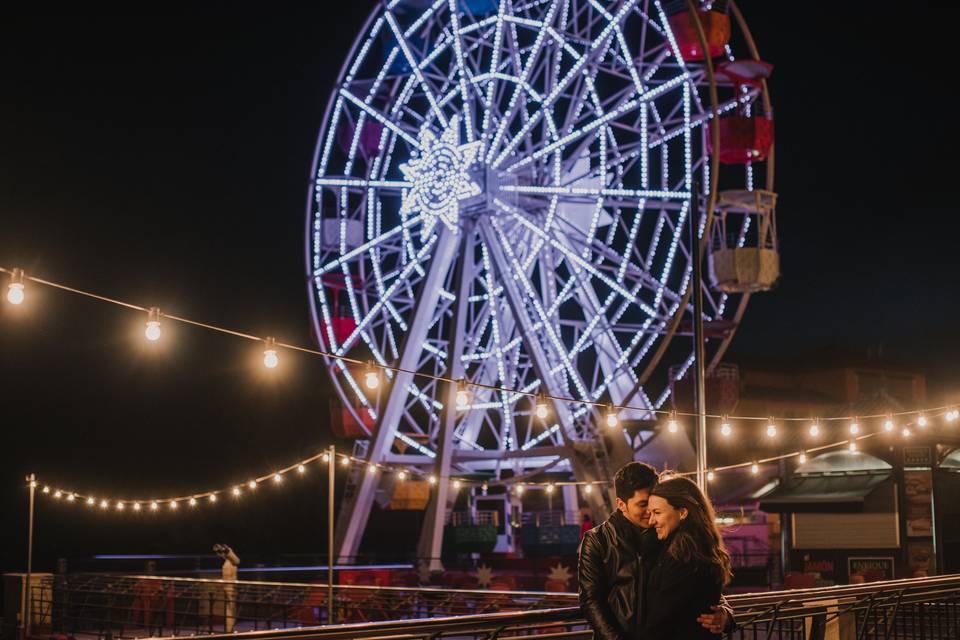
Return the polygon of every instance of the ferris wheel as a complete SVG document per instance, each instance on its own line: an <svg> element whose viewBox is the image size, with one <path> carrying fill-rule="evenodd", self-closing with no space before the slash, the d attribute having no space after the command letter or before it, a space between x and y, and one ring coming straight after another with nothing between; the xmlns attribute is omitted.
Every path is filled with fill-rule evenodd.
<svg viewBox="0 0 960 640"><path fill-rule="evenodd" d="M691 251L687 227L694 223L710 258L712 285L703 289L711 363L719 361L753 292L770 287L776 277L771 111L764 78L769 75L735 6L649 0L391 0L373 10L346 60L327 108L316 152L307 216L308 276L315 331L323 348L337 354L393 366L382 389L367 389L360 371L332 358L326 362L349 426L370 462L401 464L445 477L474 474L500 482L547 470L600 481L654 438L653 411L668 406L672 381L662 374L664 357L680 363L672 377L683 376L693 359L693 345L673 339L685 331L682 316L689 312ZM340 557L354 556L381 479L365 472L350 489L338 525ZM644 425L632 435L606 427L605 404L622 406L618 420ZM450 490L441 481L431 507L440 530ZM430 376L476 383L465 406L456 406L456 386ZM658 442L661 450L692 451L683 434ZM551 398L547 418L539 418L529 394ZM730 25L744 42L744 58L737 58ZM594 508L602 509L603 492L593 492Z"/></svg>

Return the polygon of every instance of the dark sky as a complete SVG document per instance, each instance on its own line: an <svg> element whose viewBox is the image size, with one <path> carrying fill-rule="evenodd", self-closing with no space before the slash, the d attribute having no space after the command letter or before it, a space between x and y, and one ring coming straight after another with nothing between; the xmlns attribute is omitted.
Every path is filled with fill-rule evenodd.
<svg viewBox="0 0 960 640"><path fill-rule="evenodd" d="M5 15L0 24L0 266L22 266L34 274L182 315L303 344L310 342L303 253L304 205L314 143L337 72L371 3L360 1L265 13L113 14ZM935 388L955 388L960 306L956 228L956 12L922 6L844 14L824 4L765 2L741 2L764 57L777 65L771 83L777 127L777 183L783 279L776 291L755 297L732 350L732 357L770 356L798 360L837 346L856 352L881 343L889 354L927 371ZM167 323L162 353L144 350L141 315L32 286L29 306L16 316L0 305L0 493L4 525L0 530L0 570L22 565L25 548L25 472L94 492L186 491L233 483L328 445L326 376L318 360L283 354L283 375L271 382L262 377L257 345ZM111 551L204 551L221 535L253 552L322 550L322 484L306 481L246 507L220 507L203 516L141 521L80 515L42 501L38 518L38 559Z"/></svg>

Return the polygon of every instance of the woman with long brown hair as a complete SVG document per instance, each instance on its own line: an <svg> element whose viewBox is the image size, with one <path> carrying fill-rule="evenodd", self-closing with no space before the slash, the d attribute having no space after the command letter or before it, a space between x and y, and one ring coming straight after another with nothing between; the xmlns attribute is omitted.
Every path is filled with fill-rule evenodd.
<svg viewBox="0 0 960 640"><path fill-rule="evenodd" d="M715 512L709 500L695 483L684 477L675 477L659 482L652 490L648 504L650 522L663 546L652 567L646 587L646 604L641 636L644 640L677 640L716 638L697 622L697 616L720 602L722 589L732 578L731 562L715 522Z"/></svg>

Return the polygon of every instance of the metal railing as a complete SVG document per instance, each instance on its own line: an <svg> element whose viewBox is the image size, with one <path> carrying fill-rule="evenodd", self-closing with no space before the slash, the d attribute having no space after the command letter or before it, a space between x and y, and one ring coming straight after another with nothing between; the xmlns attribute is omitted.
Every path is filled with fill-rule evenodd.
<svg viewBox="0 0 960 640"><path fill-rule="evenodd" d="M354 638L485 638L491 640L533 635L549 638L591 638L574 594L531 592L336 586L336 625L325 620L325 585L277 583L226 583L218 580L101 576L64 576L66 584L33 590L35 612L40 612L39 634L54 632L110 638L192 634L211 640L225 634L225 598L211 589L236 586L236 630L251 638L294 638L298 640ZM916 640L960 640L960 575L869 583L860 585L734 595L729 597L738 628L730 636L738 640ZM201 609L201 601L212 596L205 609Z"/></svg>
<svg viewBox="0 0 960 640"><path fill-rule="evenodd" d="M479 614L418 620L407 620L330 626L308 629L296 629L277 631L251 632L242 636L254 640L344 640L364 638L374 640L437 640L448 638L460 640L507 640L514 638L535 636L545 640L590 640L594 635L580 615L579 607L564 607L544 610ZM197 637L197 640L236 640L237 635L229 634Z"/></svg>
<svg viewBox="0 0 960 640"><path fill-rule="evenodd" d="M534 610L569 605L576 600L574 595L531 591L509 591L352 585L334 585L333 620L327 618L327 584L212 580L149 576L127 576L96 574L70 574L52 577L31 590L31 604L37 633L89 634L101 638L142 637L146 635L207 635L222 632L311 627L319 625L431 618L508 611Z"/></svg>
<svg viewBox="0 0 960 640"><path fill-rule="evenodd" d="M831 639L846 640L902 639L953 640L960 638L960 575L878 582L849 586L840 586L731 596L728 600L734 608L738 629L734 638L767 638L781 640Z"/></svg>

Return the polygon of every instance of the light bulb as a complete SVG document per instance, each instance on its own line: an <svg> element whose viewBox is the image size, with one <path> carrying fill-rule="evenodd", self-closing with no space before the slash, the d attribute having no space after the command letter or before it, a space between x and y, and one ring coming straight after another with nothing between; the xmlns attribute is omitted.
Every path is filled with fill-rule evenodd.
<svg viewBox="0 0 960 640"><path fill-rule="evenodd" d="M854 452L858 451L857 450L857 445L855 441L850 441L849 445L848 446L849 451Z"/></svg>
<svg viewBox="0 0 960 640"><path fill-rule="evenodd" d="M133 506L134 511L140 511L141 509L141 505L139 502L135 502Z"/></svg>
<svg viewBox="0 0 960 640"><path fill-rule="evenodd" d="M148 312L148 319L146 323L145 336L149 341L154 342L160 339L161 335L161 331L160 312L158 307L151 307Z"/></svg>
<svg viewBox="0 0 960 640"><path fill-rule="evenodd" d="M368 474L372 474L376 472L376 467L374 464L370 464L367 469Z"/></svg>
<svg viewBox="0 0 960 640"><path fill-rule="evenodd" d="M398 479L402 481L406 480L407 475L405 471L399 471L397 475Z"/></svg>
<svg viewBox="0 0 960 640"><path fill-rule="evenodd" d="M542 420L546 419L549 413L549 411L546 396L542 393L537 395L536 400L535 409L535 413L538 418Z"/></svg>
<svg viewBox="0 0 960 640"><path fill-rule="evenodd" d="M43 493L45 494L49 494L50 492L50 487L48 486L44 486L42 490Z"/></svg>
<svg viewBox="0 0 960 640"><path fill-rule="evenodd" d="M109 501L104 499L104 500L101 501L100 506L103 509L105 509L109 507Z"/></svg>
<svg viewBox="0 0 960 640"><path fill-rule="evenodd" d="M434 485L437 483L437 479L435 475L431 474L428 478L428 480L429 484Z"/></svg>
<svg viewBox="0 0 960 640"><path fill-rule="evenodd" d="M70 493L67 497L67 501L70 502L74 502L76 498L76 494Z"/></svg>
<svg viewBox="0 0 960 640"><path fill-rule="evenodd" d="M155 501L153 502L152 502L150 506L151 510L155 511L158 510L159 506L159 504Z"/></svg>
<svg viewBox="0 0 960 640"><path fill-rule="evenodd" d="M271 337L267 337L265 340L265 348L263 354L263 361L265 368L272 369L277 367L279 363L279 358L275 344L275 339Z"/></svg>
<svg viewBox="0 0 960 640"><path fill-rule="evenodd" d="M617 428L619 421L616 410L612 404L610 404L607 409L606 416L606 423L609 428Z"/></svg>
<svg viewBox="0 0 960 640"><path fill-rule="evenodd" d="M771 422L771 423L767 425L766 431L766 435L770 438L776 437L777 433L777 429L776 425Z"/></svg>
<svg viewBox="0 0 960 640"><path fill-rule="evenodd" d="M255 490L258 486L256 481L255 480L252 480L248 481L247 485L250 490Z"/></svg>
<svg viewBox="0 0 960 640"><path fill-rule="evenodd" d="M59 490L58 490L54 492L54 498L58 498L57 499L61 498L62 494L63 493Z"/></svg>
<svg viewBox="0 0 960 640"><path fill-rule="evenodd" d="M671 410L670 416L667 427L670 433L675 433L679 430L679 426L676 417L676 412Z"/></svg>
<svg viewBox="0 0 960 640"><path fill-rule="evenodd" d="M592 488L593 490L592 484L586 484L584 488L584 494L588 494L592 493Z"/></svg>
<svg viewBox="0 0 960 640"><path fill-rule="evenodd" d="M917 421L917 425L922 428L923 428L927 426L927 420L926 418L923 414L919 414Z"/></svg>
<svg viewBox="0 0 960 640"><path fill-rule="evenodd" d="M233 488L232 493L235 497L239 497L241 494L241 490L239 486L237 486Z"/></svg>
<svg viewBox="0 0 960 640"><path fill-rule="evenodd" d="M341 466L349 466L350 462L350 460L348 457L344 456L341 460Z"/></svg>
<svg viewBox="0 0 960 640"><path fill-rule="evenodd" d="M279 358L277 354L276 350L268 349L264 351L264 365L268 368L272 369L277 367L279 363Z"/></svg>
<svg viewBox="0 0 960 640"><path fill-rule="evenodd" d="M455 398L456 405L459 410L464 410L468 408L470 401L470 395L467 389L465 380L462 377L457 383L457 390Z"/></svg>
<svg viewBox="0 0 960 640"><path fill-rule="evenodd" d="M215 494L210 494L208 498L208 500L212 503L217 501L217 495Z"/></svg>
<svg viewBox="0 0 960 640"><path fill-rule="evenodd" d="M10 283L8 287L7 299L11 304L18 305L22 303L25 298L24 285L21 283Z"/></svg>
<svg viewBox="0 0 960 640"><path fill-rule="evenodd" d="M546 492L549 494L551 494L553 493L555 488L553 484L548 484L546 488Z"/></svg>
<svg viewBox="0 0 960 640"><path fill-rule="evenodd" d="M374 390L378 388L380 384L380 376L372 361L368 362L364 377L365 386L370 390Z"/></svg>
<svg viewBox="0 0 960 640"><path fill-rule="evenodd" d="M299 464L297 468L298 473L302 473L301 474L305 473L306 468L304 464Z"/></svg>
<svg viewBox="0 0 960 640"><path fill-rule="evenodd" d="M912 435L910 430L907 428L903 428L902 432L901 433L904 438L908 438Z"/></svg>
<svg viewBox="0 0 960 640"><path fill-rule="evenodd" d="M330 458L329 454L325 453L322 457L322 461L327 464L330 460Z"/></svg>
<svg viewBox="0 0 960 640"><path fill-rule="evenodd" d="M453 480L453 488L458 491L461 487L462 482L458 479Z"/></svg>
<svg viewBox="0 0 960 640"><path fill-rule="evenodd" d="M95 500L93 497L89 497L86 502L87 506L91 506L95 504Z"/></svg>
<svg viewBox="0 0 960 640"><path fill-rule="evenodd" d="M860 432L860 428L858 422L855 420L856 421L852 422L849 428L849 431L851 435L856 435Z"/></svg>
<svg viewBox="0 0 960 640"><path fill-rule="evenodd" d="M282 477L280 473L278 472L279 473L275 473L273 477L273 482L278 483L282 482Z"/></svg>
<svg viewBox="0 0 960 640"><path fill-rule="evenodd" d="M706 478L708 482L712 482L714 480L715 476L714 472L711 470L707 472Z"/></svg>
<svg viewBox="0 0 960 640"><path fill-rule="evenodd" d="M729 437L732 433L732 429L730 425L725 419L721 425L720 432L723 437Z"/></svg>
<svg viewBox="0 0 960 640"><path fill-rule="evenodd" d="M819 436L820 428L818 423L815 423L810 426L809 431L810 436L815 437Z"/></svg>
<svg viewBox="0 0 960 640"><path fill-rule="evenodd" d="M806 456L805 452L801 451L799 454L798 458L798 462L801 464L805 464L807 460L807 456Z"/></svg>
<svg viewBox="0 0 960 640"><path fill-rule="evenodd" d="M169 504L169 508L172 510L177 510L179 506L179 502L175 500L171 500Z"/></svg>
<svg viewBox="0 0 960 640"><path fill-rule="evenodd" d="M524 491L524 488L522 484L519 484L515 486L515 491L518 496L522 495Z"/></svg>
<svg viewBox="0 0 960 640"><path fill-rule="evenodd" d="M755 475L759 473L759 467L758 463L754 462L751 466L751 473Z"/></svg>
<svg viewBox="0 0 960 640"><path fill-rule="evenodd" d="M196 498L192 497L189 500L189 506L194 507L198 506L197 505L197 501Z"/></svg>
<svg viewBox="0 0 960 640"><path fill-rule="evenodd" d="M11 304L18 305L22 303L25 299L24 274L22 269L16 268L12 271L10 282L8 286L7 299Z"/></svg>
<svg viewBox="0 0 960 640"><path fill-rule="evenodd" d="M895 426L891 416L887 418L884 423L884 428L887 432L891 432L894 430Z"/></svg>
<svg viewBox="0 0 960 640"><path fill-rule="evenodd" d="M119 511L123 511L125 507L124 503L122 502L118 502L117 501L116 508Z"/></svg>

